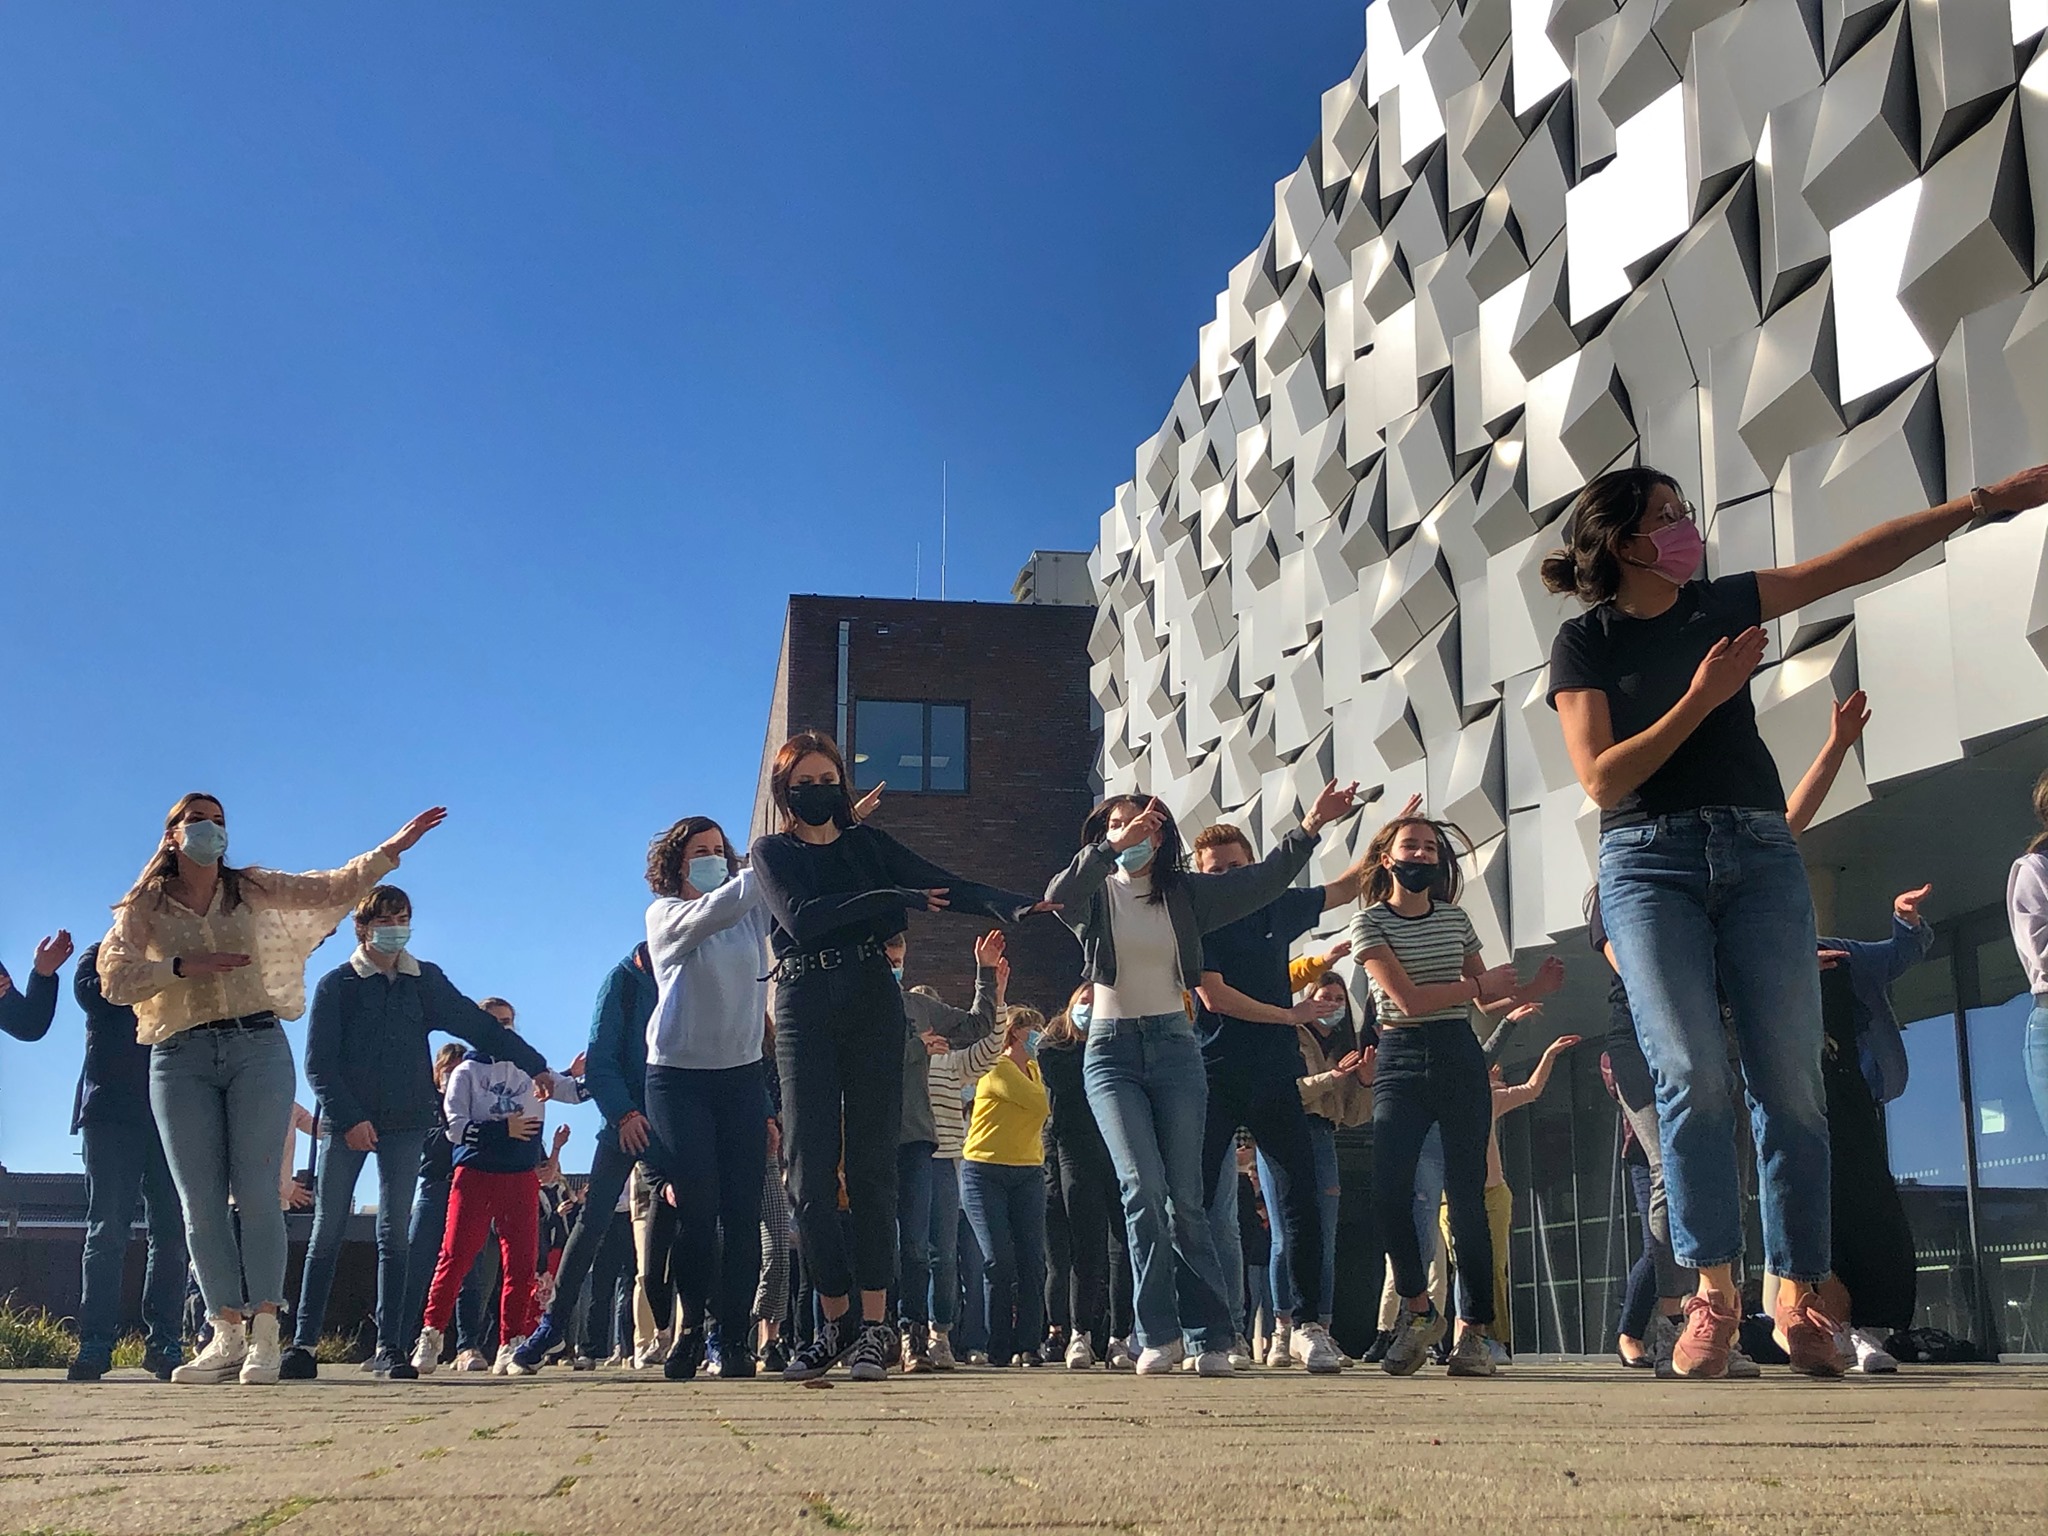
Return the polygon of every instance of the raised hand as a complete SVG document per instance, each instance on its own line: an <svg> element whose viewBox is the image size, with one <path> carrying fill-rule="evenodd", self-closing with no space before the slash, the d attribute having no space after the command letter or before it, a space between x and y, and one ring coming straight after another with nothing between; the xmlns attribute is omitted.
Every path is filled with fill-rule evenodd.
<svg viewBox="0 0 2048 1536"><path fill-rule="evenodd" d="M1112 850L1119 852L1145 841L1155 839L1164 826L1165 814L1155 797L1149 799L1145 810L1107 835L1107 841Z"/></svg>
<svg viewBox="0 0 2048 1536"><path fill-rule="evenodd" d="M1582 1036L1575 1034L1565 1034L1554 1040L1546 1047L1545 1054L1556 1056L1582 1043Z"/></svg>
<svg viewBox="0 0 2048 1536"><path fill-rule="evenodd" d="M1010 962L1005 956L997 960L994 967L996 975L996 1001L998 1008L1004 1006L1007 993L1007 987L1011 972Z"/></svg>
<svg viewBox="0 0 2048 1536"><path fill-rule="evenodd" d="M1326 970L1348 957L1352 951L1352 942L1346 938L1332 946L1322 957L1323 963Z"/></svg>
<svg viewBox="0 0 2048 1536"><path fill-rule="evenodd" d="M1763 658L1768 641L1767 633L1760 627L1753 626L1733 637L1716 641L1696 670L1691 688L1713 709L1732 699L1745 687Z"/></svg>
<svg viewBox="0 0 2048 1536"><path fill-rule="evenodd" d="M1356 809L1359 786L1356 781L1344 786L1333 778L1319 794L1302 824L1304 832L1315 835L1325 826L1350 814Z"/></svg>
<svg viewBox="0 0 2048 1536"><path fill-rule="evenodd" d="M1931 893L1932 887L1931 883L1914 890L1902 893L1894 899L1893 911L1896 918L1910 926L1919 926L1922 922L1920 907Z"/></svg>
<svg viewBox="0 0 2048 1536"><path fill-rule="evenodd" d="M2013 475L1984 488L1986 506L1994 513L2006 514L2025 510L2048 501L2048 465L2040 465Z"/></svg>
<svg viewBox="0 0 2048 1536"><path fill-rule="evenodd" d="M1423 807L1423 796L1418 793L1410 796L1393 819L1397 821L1404 821L1419 816Z"/></svg>
<svg viewBox="0 0 2048 1536"><path fill-rule="evenodd" d="M571 1129L566 1123L557 1126L551 1138L550 1157L558 1157L563 1147L571 1139Z"/></svg>
<svg viewBox="0 0 2048 1536"><path fill-rule="evenodd" d="M581 1078L584 1074L587 1063L587 1051L578 1053L566 1070L565 1075L572 1078Z"/></svg>
<svg viewBox="0 0 2048 1536"><path fill-rule="evenodd" d="M1354 1071L1364 1059L1361 1051L1354 1050L1343 1055L1336 1064L1334 1070L1341 1074L1348 1074Z"/></svg>
<svg viewBox="0 0 2048 1536"><path fill-rule="evenodd" d="M872 789L855 802L852 808L853 819L857 822L865 820L879 806L887 781L877 783Z"/></svg>
<svg viewBox="0 0 2048 1536"><path fill-rule="evenodd" d="M1519 988L1516 995L1525 1003L1531 1003L1553 994L1562 986L1565 973L1564 962L1554 954L1542 962L1530 980Z"/></svg>
<svg viewBox="0 0 2048 1536"><path fill-rule="evenodd" d="M1828 745L1830 752L1843 753L1860 738L1871 717L1865 691L1858 689L1835 706L1832 712Z"/></svg>
<svg viewBox="0 0 2048 1536"><path fill-rule="evenodd" d="M978 967L991 968L1004 957L1006 950L1006 936L999 928L986 933L976 940L973 949L975 961Z"/></svg>
<svg viewBox="0 0 2048 1536"><path fill-rule="evenodd" d="M32 967L38 975L51 976L70 958L74 950L72 937L68 930L59 929L54 935L44 938L37 946Z"/></svg>
<svg viewBox="0 0 2048 1536"><path fill-rule="evenodd" d="M1477 979L1478 1001L1482 1003L1496 1002L1512 994L1518 985L1518 978L1513 965L1509 963L1484 970Z"/></svg>
<svg viewBox="0 0 2048 1536"><path fill-rule="evenodd" d="M410 850L430 831L442 824L448 814L445 807L433 807L413 818L382 846L392 854L402 854Z"/></svg>

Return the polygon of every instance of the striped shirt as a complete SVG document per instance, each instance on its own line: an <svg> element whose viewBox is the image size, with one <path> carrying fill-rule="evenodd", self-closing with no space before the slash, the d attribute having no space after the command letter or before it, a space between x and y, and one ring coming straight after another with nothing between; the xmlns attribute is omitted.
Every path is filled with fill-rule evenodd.
<svg viewBox="0 0 2048 1536"><path fill-rule="evenodd" d="M928 1099L935 1131L935 1158L958 1160L962 1157L967 1126L962 1098L1003 1052L1004 1032L999 1029L971 1045L929 1058L927 1079Z"/></svg>
<svg viewBox="0 0 2048 1536"><path fill-rule="evenodd" d="M1363 908L1353 919L1349 930L1353 959L1362 964L1372 950L1389 950L1413 984L1426 985L1454 982L1463 975L1466 958L1479 954L1481 945L1467 913L1454 904L1433 902L1429 912L1408 918L1382 903ZM1413 1017L1405 1015L1374 979L1369 987L1381 1026L1404 1025L1450 1020L1469 1021L1469 1005L1463 1003Z"/></svg>

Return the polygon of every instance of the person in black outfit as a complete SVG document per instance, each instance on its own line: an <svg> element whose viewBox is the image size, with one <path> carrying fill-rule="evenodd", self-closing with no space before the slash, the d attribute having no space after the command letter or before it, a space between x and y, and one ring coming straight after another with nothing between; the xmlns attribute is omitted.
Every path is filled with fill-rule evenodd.
<svg viewBox="0 0 2048 1536"><path fill-rule="evenodd" d="M1112 1369L1130 1369L1134 1362L1128 1343L1132 1327L1132 1278L1119 1187L1107 1147L1086 1095L1083 1067L1093 988L1086 982L1073 993L1068 1008L1050 1020L1038 1044L1038 1063L1047 1089L1051 1111L1045 1134L1049 1231L1055 1210L1065 1237L1064 1294L1055 1299L1048 1277L1047 1316L1063 1321L1068 1330L1062 1361L1072 1370L1088 1369L1099 1360Z"/></svg>
<svg viewBox="0 0 2048 1536"><path fill-rule="evenodd" d="M794 1357L784 1375L793 1382L816 1378L846 1357L855 1380L882 1380L897 1355L896 1336L885 1320L888 1290L895 1272L896 1164L900 1131L905 1019L902 995L882 948L913 910L949 910L1011 923L1047 906L1033 897L961 880L856 818L841 754L829 735L806 731L785 742L774 760L769 787L784 830L756 840L750 857L772 915L774 1017L795 1218L808 1272L818 1291L825 1325ZM851 1240L842 1235L835 1217L842 1146ZM845 1320L856 1283L863 1294L857 1324Z"/></svg>
<svg viewBox="0 0 2048 1536"><path fill-rule="evenodd" d="M69 931L62 930L38 943L27 989L17 989L5 967L0 965L0 1032L27 1043L41 1040L47 1033L54 1018L58 992L55 973L72 955L73 941Z"/></svg>

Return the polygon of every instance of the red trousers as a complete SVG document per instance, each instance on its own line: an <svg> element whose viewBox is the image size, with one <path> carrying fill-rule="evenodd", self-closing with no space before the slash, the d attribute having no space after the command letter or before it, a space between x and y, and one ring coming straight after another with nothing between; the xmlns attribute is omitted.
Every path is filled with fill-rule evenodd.
<svg viewBox="0 0 2048 1536"><path fill-rule="evenodd" d="M458 1165L453 1174L444 1237L426 1301L423 1323L445 1334L451 1323L460 1289L495 1224L500 1245L502 1278L499 1337L506 1345L528 1336L534 1326L536 1265L539 1236L539 1200L537 1172L493 1173Z"/></svg>

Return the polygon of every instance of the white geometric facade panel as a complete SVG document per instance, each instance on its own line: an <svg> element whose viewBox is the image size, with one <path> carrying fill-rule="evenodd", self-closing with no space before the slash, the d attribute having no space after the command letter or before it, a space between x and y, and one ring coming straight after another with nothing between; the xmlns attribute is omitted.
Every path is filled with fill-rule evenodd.
<svg viewBox="0 0 2048 1536"><path fill-rule="evenodd" d="M1537 948L1581 926L1599 819L1578 785L1545 692L1551 639L1577 604L1545 593L1537 571L1577 490L1611 466L1650 463L1674 475L1701 510L1710 574L1803 561L1893 517L2048 458L2048 161L2048 0L1372 0L1362 58L1323 95L1316 140L1275 187L1272 227L1227 278L1167 414L1104 515L1091 565L1104 607L1090 644L1107 786L1169 795L1184 821L1226 815L1268 840L1296 822L1326 777L1355 778L1387 808L1418 792L1478 846L1467 905L1490 947ZM1886 579L1778 619L1754 689L1762 732L1790 789L1825 738L1833 701L1860 685L1871 695L1873 723L1819 814L1827 820L2048 718L2048 510L1965 531ZM1340 869L1360 830L1320 853L1320 876Z"/></svg>

